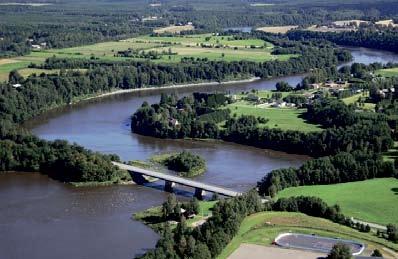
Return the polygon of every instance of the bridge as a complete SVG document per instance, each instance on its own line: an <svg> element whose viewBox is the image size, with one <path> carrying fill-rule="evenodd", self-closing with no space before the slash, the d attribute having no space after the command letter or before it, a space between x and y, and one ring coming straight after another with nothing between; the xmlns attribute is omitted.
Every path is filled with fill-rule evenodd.
<svg viewBox="0 0 398 259"><path fill-rule="evenodd" d="M111 162L117 166L121 169L129 171L133 178L133 180L139 183L141 181L145 181L145 177L150 177L165 181L165 191L172 192L175 184L177 184L190 187L195 188L195 197L201 200L206 191L229 197L234 197L242 195L242 193L231 190L221 187L199 182L197 181L186 179L181 177L163 173L152 171L121 163L115 162Z"/></svg>

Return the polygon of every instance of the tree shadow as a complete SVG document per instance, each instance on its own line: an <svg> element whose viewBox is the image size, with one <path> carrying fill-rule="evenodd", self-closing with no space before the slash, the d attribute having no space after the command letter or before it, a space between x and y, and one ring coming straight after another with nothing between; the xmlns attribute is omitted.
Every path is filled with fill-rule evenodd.
<svg viewBox="0 0 398 259"><path fill-rule="evenodd" d="M393 191L395 195L398 195L398 187L394 187L396 188L391 188L391 191Z"/></svg>

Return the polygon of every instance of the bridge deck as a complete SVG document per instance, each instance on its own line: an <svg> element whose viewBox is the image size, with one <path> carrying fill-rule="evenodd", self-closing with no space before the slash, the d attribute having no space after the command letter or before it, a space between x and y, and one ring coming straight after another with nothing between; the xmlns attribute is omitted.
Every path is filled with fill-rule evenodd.
<svg viewBox="0 0 398 259"><path fill-rule="evenodd" d="M131 172L135 172L143 175L152 177L163 180L169 181L186 186L197 188L207 191L219 194L226 196L233 197L242 195L242 193L231 190L221 187L195 181L187 179L177 176L167 174L148 170L116 162L112 163L117 166L121 169L126 170Z"/></svg>

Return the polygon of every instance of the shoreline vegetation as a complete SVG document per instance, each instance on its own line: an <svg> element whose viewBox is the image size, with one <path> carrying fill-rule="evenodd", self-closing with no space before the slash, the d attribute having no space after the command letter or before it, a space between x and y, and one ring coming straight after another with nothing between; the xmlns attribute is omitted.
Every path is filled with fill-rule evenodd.
<svg viewBox="0 0 398 259"><path fill-rule="evenodd" d="M250 77L250 78L238 80L230 80L218 82L216 81L201 82L193 83L176 84L161 86L153 86L141 88L127 89L116 89L110 92L94 94L94 96L87 97L73 102L70 104L76 104L81 102L110 96L135 92L151 91L169 89L177 89L194 87L205 86L211 86L228 85L233 84L248 83L260 80L262 79L259 77Z"/></svg>

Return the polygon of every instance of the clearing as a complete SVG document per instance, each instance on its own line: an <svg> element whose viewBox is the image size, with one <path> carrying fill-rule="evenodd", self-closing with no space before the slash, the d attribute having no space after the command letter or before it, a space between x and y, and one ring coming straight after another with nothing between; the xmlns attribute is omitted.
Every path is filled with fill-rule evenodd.
<svg viewBox="0 0 398 259"><path fill-rule="evenodd" d="M293 29L295 29L299 27L297 26L268 26L264 27L260 27L255 30L266 32L269 33L278 33L285 34L289 31Z"/></svg>
<svg viewBox="0 0 398 259"><path fill-rule="evenodd" d="M287 249L276 247L269 247L260 245L248 244L241 244L238 249L231 254L227 259L244 259L248 258L253 259L274 258L283 259L314 259L321 258L325 256L325 254L311 252L309 251L291 249Z"/></svg>
<svg viewBox="0 0 398 259"><path fill-rule="evenodd" d="M165 223L162 216L162 206L156 206L158 207L153 207L141 212L136 213L133 215L134 219L142 222L153 229L158 230L161 224ZM212 209L217 202L218 201L199 201L199 214L190 219L188 218L186 222L188 226L195 227L199 225L204 223L208 217L212 216Z"/></svg>
<svg viewBox="0 0 398 259"><path fill-rule="evenodd" d="M223 251L218 259L228 258L241 244L253 244L266 246L270 246L274 240L279 234L289 232L308 234L315 234L321 236L353 240L365 243L367 246L363 255L370 255L373 250L377 248L382 251L385 257L392 258L394 257L382 248L386 247L395 251L398 251L398 245L377 237L371 233L363 233L348 227L337 224L325 219L308 216L300 213L278 212L262 212L251 215L245 218L241 225L237 234Z"/></svg>
<svg viewBox="0 0 398 259"><path fill-rule="evenodd" d="M371 222L386 225L390 223L398 224L398 207L393 205L398 204L398 179L392 178L382 178L363 181L329 185L301 186L288 188L278 193L278 198L296 196L314 196L319 197L330 205L338 204L344 214L367 222Z"/></svg>
<svg viewBox="0 0 398 259"><path fill-rule="evenodd" d="M376 74L386 77L394 77L398 76L398 67L394 67L396 68L390 68L377 70L376 73Z"/></svg>
<svg viewBox="0 0 398 259"><path fill-rule="evenodd" d="M179 33L183 31L191 31L195 29L193 25L174 25L166 27L155 29L154 28L154 33Z"/></svg>
<svg viewBox="0 0 398 259"><path fill-rule="evenodd" d="M245 100L248 95L244 94L236 95L237 101L226 106L231 110L231 113L234 117L234 113L238 117L242 115L254 115L252 116L268 119L267 123L263 124L260 123L260 125L265 127L272 128L278 128L284 130L296 130L306 132L321 131L322 129L319 125L308 123L302 116L306 109L299 109L294 107L290 108L286 107L282 108L272 108L271 105L266 103L262 104L257 104L256 102ZM278 93L278 92L266 90L258 91L255 95L262 99L266 99L271 98L273 94ZM291 93L285 92L281 93L282 99Z"/></svg>

